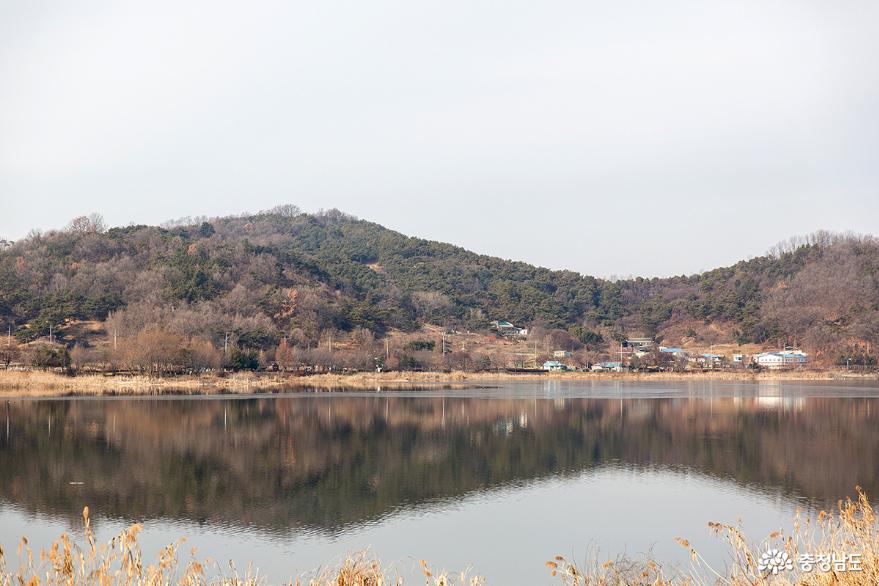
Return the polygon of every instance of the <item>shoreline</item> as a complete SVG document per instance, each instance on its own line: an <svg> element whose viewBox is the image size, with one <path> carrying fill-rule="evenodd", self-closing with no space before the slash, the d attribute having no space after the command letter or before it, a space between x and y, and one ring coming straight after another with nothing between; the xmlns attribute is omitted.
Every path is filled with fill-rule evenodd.
<svg viewBox="0 0 879 586"><path fill-rule="evenodd" d="M418 388L443 388L464 389L488 384L512 381L681 381L834 381L838 380L861 381L879 381L878 373L855 373L839 370L766 371L758 373L738 371L671 372L653 373L600 373L566 372L529 373L485 372L366 372L347 374L326 373L303 376L287 373L237 373L225 375L212 374L159 377L132 375L83 374L73 377L50 371L0 370L0 398L100 396L202 395L237 394L275 394L305 390L328 391Z"/></svg>

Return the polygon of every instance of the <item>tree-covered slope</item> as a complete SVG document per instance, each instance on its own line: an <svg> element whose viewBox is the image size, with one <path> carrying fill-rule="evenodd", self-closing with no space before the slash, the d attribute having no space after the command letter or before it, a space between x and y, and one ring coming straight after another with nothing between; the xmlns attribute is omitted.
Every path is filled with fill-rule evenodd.
<svg viewBox="0 0 879 586"><path fill-rule="evenodd" d="M151 326L216 343L231 334L237 346L269 349L285 336L304 344L316 343L324 332L362 330L380 336L389 328L411 330L427 323L483 330L493 318L568 330L583 338L598 329L621 335L634 332L652 335L677 322L727 324L739 342L761 342L773 337L795 338L801 344L828 347L875 342L879 333L879 244L873 238L819 234L777 248L772 254L694 276L610 281L476 254L455 246L407 236L335 211L308 215L289 206L254 215L195 221L169 227L131 226L105 230L99 218L79 218L65 230L34 234L0 249L0 319L23 341L37 338L74 320L106 320L119 335L133 335Z"/></svg>

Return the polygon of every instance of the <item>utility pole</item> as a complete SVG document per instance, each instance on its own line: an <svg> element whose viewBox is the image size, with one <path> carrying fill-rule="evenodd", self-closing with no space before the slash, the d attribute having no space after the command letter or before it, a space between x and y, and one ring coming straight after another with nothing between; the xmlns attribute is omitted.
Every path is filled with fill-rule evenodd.
<svg viewBox="0 0 879 586"><path fill-rule="evenodd" d="M117 333L118 333L116 329L114 329L113 339L114 351L114 352L118 349L117 342Z"/></svg>
<svg viewBox="0 0 879 586"><path fill-rule="evenodd" d="M12 327L10 324L8 327L7 344L8 349L10 346L11 348L11 333Z"/></svg>
<svg viewBox="0 0 879 586"><path fill-rule="evenodd" d="M389 360L389 341L386 336L385 344L386 348L386 360L390 361Z"/></svg>
<svg viewBox="0 0 879 586"><path fill-rule="evenodd" d="M53 327L51 323L49 325L50 332L49 333L49 341L51 345L53 342Z"/></svg>
<svg viewBox="0 0 879 586"><path fill-rule="evenodd" d="M224 348L223 352L224 354L224 358L227 354L227 350L229 335L228 331L225 335L224 340Z"/></svg>

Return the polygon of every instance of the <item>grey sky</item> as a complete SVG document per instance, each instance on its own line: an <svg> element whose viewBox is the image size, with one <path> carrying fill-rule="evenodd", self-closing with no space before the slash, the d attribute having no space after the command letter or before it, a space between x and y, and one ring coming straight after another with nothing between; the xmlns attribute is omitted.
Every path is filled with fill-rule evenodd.
<svg viewBox="0 0 879 586"><path fill-rule="evenodd" d="M32 228L61 227L74 215L98 211L112 224L155 223L186 215L222 215L292 202L309 211L332 206L409 234L455 243L475 251L598 275L663 275L695 272L761 253L778 240L822 228L876 233L879 211L879 2L794 0L629 2L537 1L209 2L54 2L6 0L0 12L0 237L20 238Z"/></svg>

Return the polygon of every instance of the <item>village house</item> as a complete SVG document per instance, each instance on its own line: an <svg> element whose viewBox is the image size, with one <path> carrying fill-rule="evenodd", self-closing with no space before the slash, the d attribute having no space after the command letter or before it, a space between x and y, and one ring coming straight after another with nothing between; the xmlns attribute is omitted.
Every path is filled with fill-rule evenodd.
<svg viewBox="0 0 879 586"><path fill-rule="evenodd" d="M553 353L553 357L556 358L567 358L572 356L572 352L565 350L555 350Z"/></svg>
<svg viewBox="0 0 879 586"><path fill-rule="evenodd" d="M568 367L564 364L558 361L554 360L549 360L544 362L543 366L543 370L548 371L563 371L568 370Z"/></svg>
<svg viewBox="0 0 879 586"><path fill-rule="evenodd" d="M696 358L696 362L704 367L711 368L722 366L725 356L711 353L704 353Z"/></svg>
<svg viewBox="0 0 879 586"><path fill-rule="evenodd" d="M601 362L592 365L591 371L596 372L611 371L618 372L622 371L622 362Z"/></svg>
<svg viewBox="0 0 879 586"><path fill-rule="evenodd" d="M634 337L632 338L628 338L625 342L625 346L635 349L636 351L640 349L646 350L651 349L654 345L654 341L652 338L642 337Z"/></svg>

